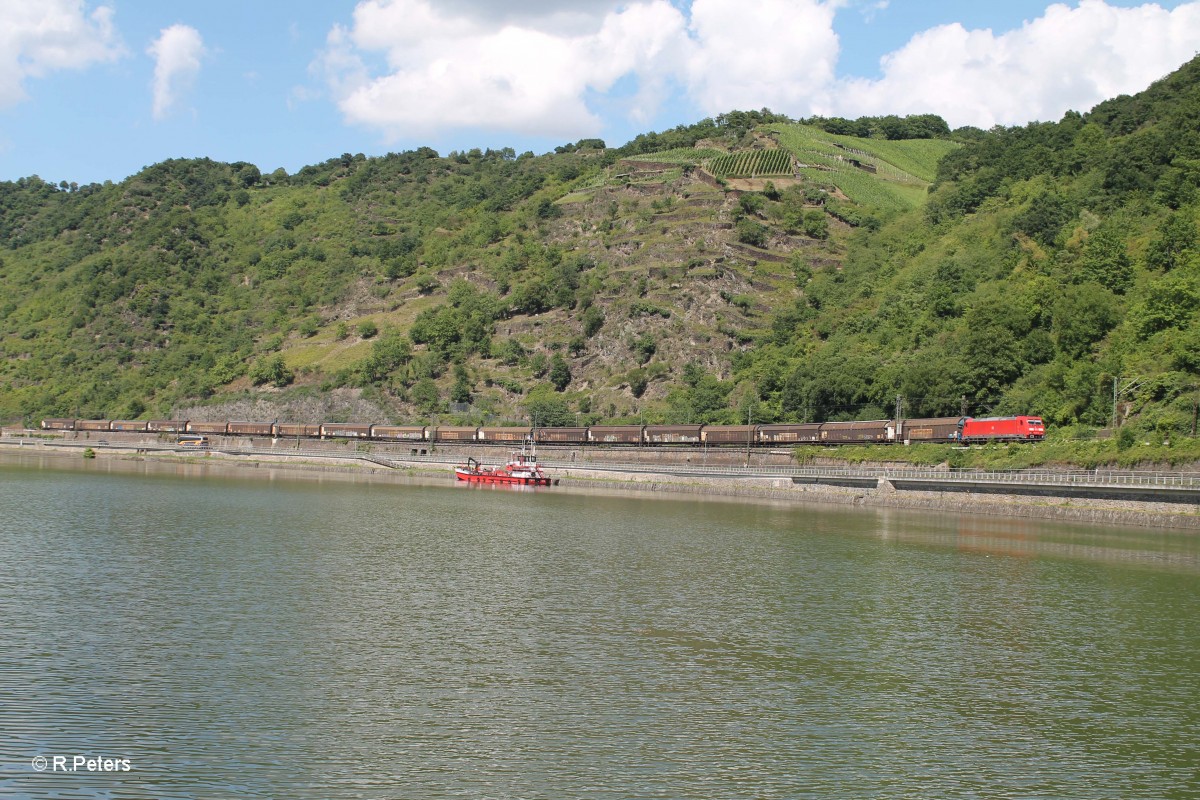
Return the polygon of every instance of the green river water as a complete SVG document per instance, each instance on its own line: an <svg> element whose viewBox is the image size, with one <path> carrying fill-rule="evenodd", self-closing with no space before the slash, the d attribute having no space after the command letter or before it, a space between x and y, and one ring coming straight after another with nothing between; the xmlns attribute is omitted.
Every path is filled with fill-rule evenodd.
<svg viewBox="0 0 1200 800"><path fill-rule="evenodd" d="M9 459L0 473L0 797L63 798L1200 798L1200 538L1193 533L1069 526L1027 520L545 489L520 490L337 479L263 469L231 471L147 466L113 471L100 462L63 469L55 461Z"/></svg>

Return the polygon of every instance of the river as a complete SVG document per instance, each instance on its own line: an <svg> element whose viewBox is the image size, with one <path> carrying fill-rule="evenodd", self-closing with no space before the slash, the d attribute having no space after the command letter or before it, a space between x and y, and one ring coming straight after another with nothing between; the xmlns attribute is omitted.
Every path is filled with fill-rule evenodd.
<svg viewBox="0 0 1200 800"><path fill-rule="evenodd" d="M361 481L262 471L143 466L114 472L96 464L65 469L34 459L0 466L0 795L35 798L1022 798L1196 798L1200 793L1200 539L1189 533L1070 526L1027 520L544 489L521 490Z"/></svg>

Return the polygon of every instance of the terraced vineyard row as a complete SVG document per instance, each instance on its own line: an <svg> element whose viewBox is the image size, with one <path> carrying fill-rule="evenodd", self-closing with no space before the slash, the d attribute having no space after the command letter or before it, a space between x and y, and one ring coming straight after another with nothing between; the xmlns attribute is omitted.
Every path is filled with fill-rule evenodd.
<svg viewBox="0 0 1200 800"><path fill-rule="evenodd" d="M707 165L707 170L717 177L759 177L784 176L792 174L792 155L785 149L777 148L766 150L754 150L722 155L710 160Z"/></svg>
<svg viewBox="0 0 1200 800"><path fill-rule="evenodd" d="M675 149L642 155L632 156L625 160L632 161L640 161L697 166L706 160L722 155L722 151L714 148L675 148Z"/></svg>

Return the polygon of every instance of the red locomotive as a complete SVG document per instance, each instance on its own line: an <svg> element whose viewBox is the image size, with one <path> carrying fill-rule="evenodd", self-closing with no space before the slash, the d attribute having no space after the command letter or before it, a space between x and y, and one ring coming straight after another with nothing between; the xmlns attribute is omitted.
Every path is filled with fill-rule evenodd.
<svg viewBox="0 0 1200 800"><path fill-rule="evenodd" d="M1038 441L1043 439L1045 432L1043 420L1039 417L1027 416L1014 416L1012 417L964 418L962 422L959 436L960 440L965 443L995 441Z"/></svg>

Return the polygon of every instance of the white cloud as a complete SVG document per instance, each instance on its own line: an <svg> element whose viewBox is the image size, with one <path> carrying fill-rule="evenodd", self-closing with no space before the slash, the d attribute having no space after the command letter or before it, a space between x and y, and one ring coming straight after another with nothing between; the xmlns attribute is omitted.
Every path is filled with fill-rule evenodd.
<svg viewBox="0 0 1200 800"><path fill-rule="evenodd" d="M159 36L149 47L147 51L155 60L153 84L153 115L156 120L164 119L178 102L181 95L190 88L199 72L205 49L201 35L195 28L181 24L176 24L162 30Z"/></svg>
<svg viewBox="0 0 1200 800"><path fill-rule="evenodd" d="M904 47L882 58L882 79L841 78L835 73L840 45L834 24L836 13L869 13L887 6L884 0L640 0L621 4L613 0L533 0L528 4L498 4L480 0L360 0L349 27L335 26L313 70L322 73L346 122L380 130L390 141L452 130L485 129L570 138L595 135L603 125L588 100L617 101L635 121L650 120L674 89L703 114L764 107L794 116L939 113L954 125L1020 124L1035 119L1056 118L1069 108L1084 110L1112 95L1138 91L1192 57L1200 40L1200 1L1184 3L1171 12L1151 3L1137 8L1112 7L1102 0L1081 0L1077 6L1051 5L1042 16L1012 31L968 30L956 23L917 33Z"/></svg>
<svg viewBox="0 0 1200 800"><path fill-rule="evenodd" d="M353 29L334 28L320 64L327 75L335 98L348 121L378 128L392 139L454 128L495 128L529 134L569 136L594 134L601 122L586 106L585 96L589 90L606 92L625 75L640 74L652 78L667 48L683 41L683 16L665 0L635 4L602 17L591 34L572 35L514 22L495 27L473 17L445 12L425 0L369 0L356 7ZM373 53L383 54L388 74L372 78L363 59Z"/></svg>
<svg viewBox="0 0 1200 800"><path fill-rule="evenodd" d="M112 24L113 10L107 6L102 6L87 14L83 0L0 0L0 108L15 104L26 97L25 79L41 77L53 71L67 69L82 69L94 64L115 60L125 53Z"/></svg>
<svg viewBox="0 0 1200 800"><path fill-rule="evenodd" d="M1187 3L1169 12L1154 3L1132 8L1111 7L1101 0L1083 0L1075 7L1055 3L1041 16L1017 29L997 34L989 30L965 30L959 23L936 27L914 36L905 46L883 58L881 80L849 80L825 110L850 117L868 114L940 113L952 126L969 124L987 128L995 124L1014 125L1036 120L1055 120L1068 110L1086 111L1099 102L1120 94L1136 93L1196 55L1200 39L1200 3Z"/></svg>
<svg viewBox="0 0 1200 800"><path fill-rule="evenodd" d="M766 107L785 113L824 97L833 79L839 44L832 26L836 3L787 0L759 0L750 6L739 0L693 0L690 26L695 42L687 67L689 91L697 105L707 113Z"/></svg>

